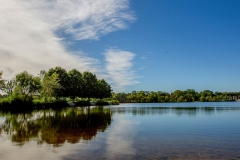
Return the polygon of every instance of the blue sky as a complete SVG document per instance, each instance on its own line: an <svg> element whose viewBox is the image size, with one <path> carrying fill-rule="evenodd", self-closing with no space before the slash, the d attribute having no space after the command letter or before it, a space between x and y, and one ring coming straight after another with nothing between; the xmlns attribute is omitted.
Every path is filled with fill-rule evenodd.
<svg viewBox="0 0 240 160"><path fill-rule="evenodd" d="M97 74L98 78L105 78L112 86L114 92L130 92L134 90L161 91L171 92L178 89L182 90L191 89L198 91L208 89L214 91L239 91L240 87L238 83L240 76L238 72L240 65L240 1L236 0L155 0L148 1L138 0L104 0L100 1L90 0L77 0L73 1L55 0L51 1L45 0L40 1L34 0L11 0L3 2L0 8L0 39L0 70L3 70L5 78L9 79L23 70L27 70L31 73L36 74L41 70L57 66L61 66L67 69L77 68L81 71L89 70Z"/></svg>

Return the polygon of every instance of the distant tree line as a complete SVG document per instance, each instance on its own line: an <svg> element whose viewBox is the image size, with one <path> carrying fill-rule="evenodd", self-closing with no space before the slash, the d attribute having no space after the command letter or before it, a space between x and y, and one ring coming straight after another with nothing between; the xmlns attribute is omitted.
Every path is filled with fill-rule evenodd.
<svg viewBox="0 0 240 160"><path fill-rule="evenodd" d="M67 71L63 68L59 67L55 67L50 69L47 71L42 70L38 76L34 76L26 71L24 71L18 74L11 80L3 80L2 77L3 72L0 72L0 90L5 93L9 98L9 96L14 97L11 99L20 99L23 101L28 101L32 100L36 97L44 98L45 102L48 102L54 99L57 101L66 98L70 98L74 101L77 97L89 99L88 101L92 98L100 99L107 98L111 96L111 86L103 79L98 79L96 75L88 71L82 73L76 69L74 69Z"/></svg>
<svg viewBox="0 0 240 160"><path fill-rule="evenodd" d="M175 90L175 91L171 93L159 91L155 92L151 91L152 92L146 91L133 91L130 93L112 93L113 99L117 100L121 103L131 103L160 102L201 102L228 101L232 101L238 99L240 96L240 92L214 92L209 90L205 90L200 92L198 92L192 89L188 89L183 91L179 90Z"/></svg>

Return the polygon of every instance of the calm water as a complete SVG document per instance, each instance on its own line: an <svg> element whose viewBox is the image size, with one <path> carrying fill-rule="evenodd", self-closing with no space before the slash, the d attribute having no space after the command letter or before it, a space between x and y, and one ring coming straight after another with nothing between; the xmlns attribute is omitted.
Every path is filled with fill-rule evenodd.
<svg viewBox="0 0 240 160"><path fill-rule="evenodd" d="M118 106L113 106L82 108L68 108L60 110L37 110L27 113L4 113L0 112L0 159L61 159L65 160L76 159L240 159L240 102L221 102L219 103L157 103L135 104L122 104Z"/></svg>

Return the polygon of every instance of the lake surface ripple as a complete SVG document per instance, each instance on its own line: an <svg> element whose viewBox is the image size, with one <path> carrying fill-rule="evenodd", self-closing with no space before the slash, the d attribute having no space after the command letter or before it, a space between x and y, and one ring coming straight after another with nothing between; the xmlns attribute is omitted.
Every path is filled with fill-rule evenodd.
<svg viewBox="0 0 240 160"><path fill-rule="evenodd" d="M64 160L79 159L235 159L240 159L240 103L236 102L194 103L128 103L115 106L76 108L67 108L59 110L35 110L31 112L23 113L0 112L0 159L60 159Z"/></svg>

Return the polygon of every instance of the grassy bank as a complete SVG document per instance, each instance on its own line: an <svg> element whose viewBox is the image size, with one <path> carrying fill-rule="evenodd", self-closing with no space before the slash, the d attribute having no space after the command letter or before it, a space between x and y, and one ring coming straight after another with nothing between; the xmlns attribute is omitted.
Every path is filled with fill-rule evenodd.
<svg viewBox="0 0 240 160"><path fill-rule="evenodd" d="M90 101L86 99L77 99L73 102L71 99L65 98L58 98L60 99L41 97L33 97L15 96L7 96L9 97L4 97L0 98L0 110L19 110L17 111L24 110L38 109L45 108L55 108L74 107L97 105L97 106L110 105L115 105L120 104L118 103L120 102L116 101L96 100Z"/></svg>

